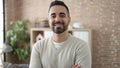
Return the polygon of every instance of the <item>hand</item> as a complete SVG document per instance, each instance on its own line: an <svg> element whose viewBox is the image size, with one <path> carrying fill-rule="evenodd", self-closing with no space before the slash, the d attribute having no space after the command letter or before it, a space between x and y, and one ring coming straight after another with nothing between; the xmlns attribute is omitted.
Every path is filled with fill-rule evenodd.
<svg viewBox="0 0 120 68"><path fill-rule="evenodd" d="M76 64L78 65L73 65L72 68L81 68L80 65Z"/></svg>

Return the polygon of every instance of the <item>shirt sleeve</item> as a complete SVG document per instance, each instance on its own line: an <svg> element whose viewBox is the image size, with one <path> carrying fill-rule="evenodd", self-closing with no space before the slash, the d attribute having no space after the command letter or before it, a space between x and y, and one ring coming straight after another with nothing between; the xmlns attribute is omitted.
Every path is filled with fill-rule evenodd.
<svg viewBox="0 0 120 68"><path fill-rule="evenodd" d="M39 45L40 45L37 41L37 44L36 42L32 49L31 55L29 68L42 68L42 66L40 56Z"/></svg>
<svg viewBox="0 0 120 68"><path fill-rule="evenodd" d="M76 59L75 64L79 64L81 67L82 68L91 68L91 54L90 45L89 47L86 43L82 43L82 47L81 45L76 51L76 56L75 61Z"/></svg>

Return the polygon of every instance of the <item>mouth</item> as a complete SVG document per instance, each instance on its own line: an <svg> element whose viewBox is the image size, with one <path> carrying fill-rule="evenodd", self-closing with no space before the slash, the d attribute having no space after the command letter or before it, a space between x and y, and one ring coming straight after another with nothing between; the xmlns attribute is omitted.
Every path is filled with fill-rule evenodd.
<svg viewBox="0 0 120 68"><path fill-rule="evenodd" d="M55 26L60 27L64 25L64 23L62 22L57 22L52 25Z"/></svg>
<svg viewBox="0 0 120 68"><path fill-rule="evenodd" d="M59 34L64 32L67 28L66 26L65 28L64 22L55 22L54 21L53 26L52 28L55 33Z"/></svg>
<svg viewBox="0 0 120 68"><path fill-rule="evenodd" d="M56 24L53 26L59 27L63 27L63 24Z"/></svg>

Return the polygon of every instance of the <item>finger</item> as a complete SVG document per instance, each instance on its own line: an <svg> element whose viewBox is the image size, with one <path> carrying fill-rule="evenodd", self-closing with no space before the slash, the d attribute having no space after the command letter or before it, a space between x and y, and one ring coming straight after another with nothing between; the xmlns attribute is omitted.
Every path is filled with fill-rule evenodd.
<svg viewBox="0 0 120 68"><path fill-rule="evenodd" d="M73 65L72 68L74 68L78 65Z"/></svg>
<svg viewBox="0 0 120 68"><path fill-rule="evenodd" d="M81 66L77 64L78 65L73 65L73 67L71 68L81 68Z"/></svg>
<svg viewBox="0 0 120 68"><path fill-rule="evenodd" d="M77 65L76 68L81 68L80 65Z"/></svg>

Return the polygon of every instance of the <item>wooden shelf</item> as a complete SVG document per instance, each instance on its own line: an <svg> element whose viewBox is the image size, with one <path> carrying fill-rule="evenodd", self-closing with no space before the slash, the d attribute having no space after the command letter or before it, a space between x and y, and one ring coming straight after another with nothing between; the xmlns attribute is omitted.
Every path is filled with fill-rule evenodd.
<svg viewBox="0 0 120 68"><path fill-rule="evenodd" d="M88 46L89 44L92 49L92 30L88 29L69 29L69 32L73 35L80 38L81 39L88 43ZM46 36L49 37L50 36L52 32L50 28L31 28L30 35L30 41L31 49L32 47L36 41L36 39L39 34L44 38L46 38Z"/></svg>

